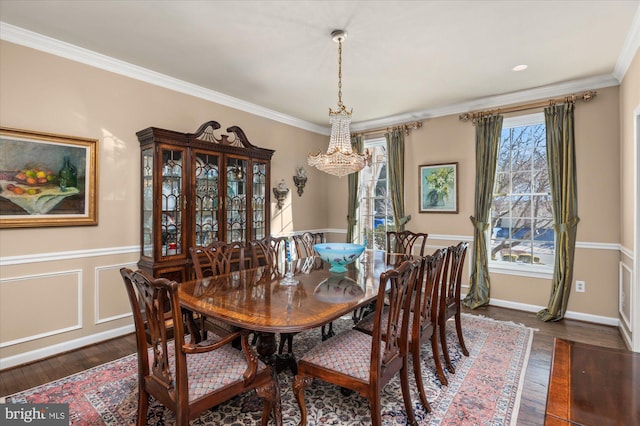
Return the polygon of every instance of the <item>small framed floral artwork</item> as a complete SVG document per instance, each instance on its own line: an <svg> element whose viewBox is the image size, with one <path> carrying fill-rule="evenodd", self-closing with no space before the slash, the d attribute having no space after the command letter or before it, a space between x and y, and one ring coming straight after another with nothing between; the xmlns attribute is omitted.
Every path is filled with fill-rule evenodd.
<svg viewBox="0 0 640 426"><path fill-rule="evenodd" d="M441 164L423 165L419 166L419 213L458 213L457 178L457 163L443 163Z"/></svg>
<svg viewBox="0 0 640 426"><path fill-rule="evenodd" d="M97 225L97 202L98 140L0 127L0 228L66 226Z"/></svg>

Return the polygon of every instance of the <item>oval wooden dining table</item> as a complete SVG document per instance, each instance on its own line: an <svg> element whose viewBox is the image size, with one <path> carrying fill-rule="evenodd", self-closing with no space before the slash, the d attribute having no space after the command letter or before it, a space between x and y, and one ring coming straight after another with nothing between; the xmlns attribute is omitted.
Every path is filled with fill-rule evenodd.
<svg viewBox="0 0 640 426"><path fill-rule="evenodd" d="M407 259L406 255L366 250L361 257L347 267L347 271L342 273L329 272L329 266L318 257L310 257L294 260L291 265L297 285L286 285L284 270L273 271L263 266L182 283L178 292L181 305L187 310L222 321L231 325L256 332L258 338L256 349L261 358L275 366L277 372L286 367L296 372L295 360L290 353L277 357L275 335L281 333L295 333L320 327L371 303L377 296L380 274Z"/></svg>

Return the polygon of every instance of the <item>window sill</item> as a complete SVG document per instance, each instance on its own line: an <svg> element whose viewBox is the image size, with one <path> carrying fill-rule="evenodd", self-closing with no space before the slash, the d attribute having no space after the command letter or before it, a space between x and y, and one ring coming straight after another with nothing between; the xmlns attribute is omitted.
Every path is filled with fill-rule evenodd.
<svg viewBox="0 0 640 426"><path fill-rule="evenodd" d="M553 269L545 267L535 267L520 265L512 265L506 266L493 264L489 263L489 272L493 273L519 276L535 278L550 279L553 277Z"/></svg>

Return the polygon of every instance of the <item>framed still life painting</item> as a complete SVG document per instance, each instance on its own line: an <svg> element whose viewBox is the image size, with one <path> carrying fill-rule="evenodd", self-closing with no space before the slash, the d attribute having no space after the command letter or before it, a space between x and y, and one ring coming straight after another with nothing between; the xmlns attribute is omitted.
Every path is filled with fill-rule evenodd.
<svg viewBox="0 0 640 426"><path fill-rule="evenodd" d="M423 165L419 166L419 213L458 213L457 176L457 163L444 163L442 164Z"/></svg>
<svg viewBox="0 0 640 426"><path fill-rule="evenodd" d="M0 228L64 226L97 225L97 140L0 127Z"/></svg>

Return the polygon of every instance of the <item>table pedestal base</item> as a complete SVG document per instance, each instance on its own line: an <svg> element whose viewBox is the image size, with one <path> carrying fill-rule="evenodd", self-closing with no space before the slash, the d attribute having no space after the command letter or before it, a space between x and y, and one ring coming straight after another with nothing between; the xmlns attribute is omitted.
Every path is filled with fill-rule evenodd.
<svg viewBox="0 0 640 426"><path fill-rule="evenodd" d="M277 347L275 333L256 332L257 341L256 344L256 350L261 359L264 362L272 367L276 373L289 369L294 375L297 374L297 363L293 354L292 353L282 354L277 354Z"/></svg>

